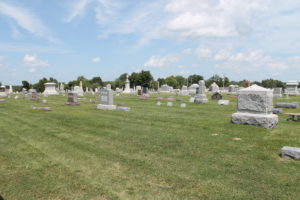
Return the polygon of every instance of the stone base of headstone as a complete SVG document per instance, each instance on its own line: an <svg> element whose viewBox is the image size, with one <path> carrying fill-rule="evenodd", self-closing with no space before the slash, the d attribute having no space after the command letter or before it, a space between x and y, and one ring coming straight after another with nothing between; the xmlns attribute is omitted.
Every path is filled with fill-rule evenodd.
<svg viewBox="0 0 300 200"><path fill-rule="evenodd" d="M196 96L194 99L194 103L199 104L204 104L208 102L208 98L207 100L206 95L202 95L200 96Z"/></svg>
<svg viewBox="0 0 300 200"><path fill-rule="evenodd" d="M230 101L228 100L219 100L218 103L220 105L229 105Z"/></svg>
<svg viewBox="0 0 300 200"><path fill-rule="evenodd" d="M5 102L5 99L0 99L0 102Z"/></svg>
<svg viewBox="0 0 300 200"><path fill-rule="evenodd" d="M273 114L282 114L282 108L273 108Z"/></svg>
<svg viewBox="0 0 300 200"><path fill-rule="evenodd" d="M279 102L274 106L277 108L289 108L294 109L298 108L299 104L299 102L285 103L287 102Z"/></svg>
<svg viewBox="0 0 300 200"><path fill-rule="evenodd" d="M261 114L243 113L238 112L233 114L232 115L231 122L237 124L243 124L256 126L260 126L264 128L273 128L277 126L278 122L278 116L273 114Z"/></svg>
<svg viewBox="0 0 300 200"><path fill-rule="evenodd" d="M184 103L180 105L180 108L186 108L186 104Z"/></svg>
<svg viewBox="0 0 300 200"><path fill-rule="evenodd" d="M97 107L97 109L104 110L116 110L116 105L110 105L98 104Z"/></svg>
<svg viewBox="0 0 300 200"><path fill-rule="evenodd" d="M122 111L130 111L132 109L129 107L117 107L117 110Z"/></svg>
<svg viewBox="0 0 300 200"><path fill-rule="evenodd" d="M50 111L53 109L50 107L38 107L32 106L31 109L36 110Z"/></svg>
<svg viewBox="0 0 300 200"><path fill-rule="evenodd" d="M296 160L300 160L300 148L296 147L292 147L284 146L281 150L281 157L288 157L292 158Z"/></svg>
<svg viewBox="0 0 300 200"><path fill-rule="evenodd" d="M168 102L167 105L168 107L172 107L173 105L173 103L172 102Z"/></svg>
<svg viewBox="0 0 300 200"><path fill-rule="evenodd" d="M75 106L79 106L81 104L77 102L66 102L66 105Z"/></svg>

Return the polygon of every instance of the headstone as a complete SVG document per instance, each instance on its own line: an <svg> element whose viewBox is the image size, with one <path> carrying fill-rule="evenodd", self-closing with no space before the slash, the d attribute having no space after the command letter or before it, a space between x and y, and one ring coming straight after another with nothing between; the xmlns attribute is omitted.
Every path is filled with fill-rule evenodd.
<svg viewBox="0 0 300 200"><path fill-rule="evenodd" d="M173 106L173 102L168 102L167 105L168 107L172 107Z"/></svg>
<svg viewBox="0 0 300 200"><path fill-rule="evenodd" d="M238 111L232 115L231 122L237 124L245 124L264 127L265 128L273 128L277 126L278 122L278 116L273 114L272 115L273 109L273 93L272 91L256 85L249 86L251 87L243 89L238 92L238 102L237 107Z"/></svg>
<svg viewBox="0 0 300 200"><path fill-rule="evenodd" d="M138 97L140 98L138 99L143 100L147 100L149 98L145 95L142 95Z"/></svg>
<svg viewBox="0 0 300 200"><path fill-rule="evenodd" d="M44 96L45 94L50 95L57 95L58 93L56 89L56 83L48 82L50 83L46 83L44 84L45 88L44 93L43 91Z"/></svg>
<svg viewBox="0 0 300 200"><path fill-rule="evenodd" d="M290 81L286 83L285 95L292 96L296 96L300 95L299 92L298 87L299 83L296 81Z"/></svg>
<svg viewBox="0 0 300 200"><path fill-rule="evenodd" d="M180 95L183 96L189 96L189 94L188 87L186 86L182 86L182 88L180 92Z"/></svg>
<svg viewBox="0 0 300 200"><path fill-rule="evenodd" d="M273 108L273 114L282 114L282 108Z"/></svg>
<svg viewBox="0 0 300 200"><path fill-rule="evenodd" d="M294 109L298 108L299 104L299 102L294 102L290 103L284 102L280 102L276 103L275 107L278 108L289 108Z"/></svg>
<svg viewBox="0 0 300 200"><path fill-rule="evenodd" d="M171 88L166 84L164 84L164 86L163 84L159 90L160 93L170 93L171 92Z"/></svg>
<svg viewBox="0 0 300 200"><path fill-rule="evenodd" d="M5 102L5 99L0 99L0 102Z"/></svg>
<svg viewBox="0 0 300 200"><path fill-rule="evenodd" d="M230 101L228 100L219 100L218 103L220 105L229 105Z"/></svg>
<svg viewBox="0 0 300 200"><path fill-rule="evenodd" d="M159 101L155 104L158 106L162 105L161 104L161 102Z"/></svg>
<svg viewBox="0 0 300 200"><path fill-rule="evenodd" d="M197 90L198 87L199 89L199 85L197 84L191 84L193 85L189 86L188 90L190 95L195 95Z"/></svg>
<svg viewBox="0 0 300 200"><path fill-rule="evenodd" d="M159 96L158 98L157 96L157 101L161 101L165 98Z"/></svg>
<svg viewBox="0 0 300 200"><path fill-rule="evenodd" d="M97 105L97 109L104 110L114 110L116 109L116 105L114 105L113 92L112 90L106 89L100 89L100 104Z"/></svg>
<svg viewBox="0 0 300 200"><path fill-rule="evenodd" d="M186 104L185 103L181 103L183 104L180 104L180 108L186 108Z"/></svg>
<svg viewBox="0 0 300 200"><path fill-rule="evenodd" d="M204 80L200 80L199 82L199 86L198 93L195 98L193 102L197 103L198 104L204 104L208 102L208 98L207 100L205 92L206 91L205 82Z"/></svg>
<svg viewBox="0 0 300 200"><path fill-rule="evenodd" d="M69 92L68 93L68 99L66 103L67 105L76 106L80 105L78 101L78 94L76 92L72 91L71 91Z"/></svg>
<svg viewBox="0 0 300 200"><path fill-rule="evenodd" d="M210 85L209 90L210 92L214 93L219 92L219 86L214 82Z"/></svg>
<svg viewBox="0 0 300 200"><path fill-rule="evenodd" d="M13 88L11 84L9 87L9 91L8 92L9 94L13 94Z"/></svg>
<svg viewBox="0 0 300 200"><path fill-rule="evenodd" d="M222 95L220 93L217 92L215 93L211 96L212 101L213 100L221 100L222 99Z"/></svg>
<svg viewBox="0 0 300 200"><path fill-rule="evenodd" d="M0 86L0 97L7 97L7 95L5 86L1 85L3 86Z"/></svg>
<svg viewBox="0 0 300 200"><path fill-rule="evenodd" d="M127 112L131 110L130 107L117 107L117 110L122 111L126 111Z"/></svg>
<svg viewBox="0 0 300 200"><path fill-rule="evenodd" d="M288 157L292 158L296 160L300 160L300 148L296 147L294 147L284 146L281 150L281 156L284 157Z"/></svg>
<svg viewBox="0 0 300 200"><path fill-rule="evenodd" d="M130 83L128 77L129 79L128 73L126 76L125 86L125 90L122 92L126 94L131 94Z"/></svg>
<svg viewBox="0 0 300 200"><path fill-rule="evenodd" d="M36 101L40 100L39 99L39 97L37 91L34 89L30 89L29 92L30 97L31 95L31 100Z"/></svg>
<svg viewBox="0 0 300 200"><path fill-rule="evenodd" d="M280 97L278 98L282 97L282 88L274 88L273 91L273 97Z"/></svg>
<svg viewBox="0 0 300 200"><path fill-rule="evenodd" d="M111 84L107 84L106 88L109 90L111 90Z"/></svg>
<svg viewBox="0 0 300 200"><path fill-rule="evenodd" d="M143 94L148 94L148 88L147 87L143 87Z"/></svg>
<svg viewBox="0 0 300 200"><path fill-rule="evenodd" d="M38 107L32 106L31 109L36 110L42 110L46 111L50 111L53 109L50 107Z"/></svg>
<svg viewBox="0 0 300 200"><path fill-rule="evenodd" d="M43 104L46 104L47 102L46 98L45 100L44 98L42 101Z"/></svg>
<svg viewBox="0 0 300 200"><path fill-rule="evenodd" d="M191 97L189 100L190 103L194 103L195 101L195 97Z"/></svg>
<svg viewBox="0 0 300 200"><path fill-rule="evenodd" d="M228 89L228 94L235 95L237 94L239 87L238 85L230 85Z"/></svg>
<svg viewBox="0 0 300 200"><path fill-rule="evenodd" d="M174 97L172 96L170 96L166 99L169 101L174 101Z"/></svg>
<svg viewBox="0 0 300 200"><path fill-rule="evenodd" d="M143 90L139 89L138 88L137 93L139 96L142 95L142 91Z"/></svg>
<svg viewBox="0 0 300 200"><path fill-rule="evenodd" d="M19 100L19 96L17 95L13 98L17 100L18 98Z"/></svg>

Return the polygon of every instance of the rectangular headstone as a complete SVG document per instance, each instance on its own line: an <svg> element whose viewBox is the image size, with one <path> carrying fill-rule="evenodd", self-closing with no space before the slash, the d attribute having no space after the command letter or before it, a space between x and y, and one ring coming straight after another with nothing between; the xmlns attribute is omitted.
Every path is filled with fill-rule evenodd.
<svg viewBox="0 0 300 200"><path fill-rule="evenodd" d="M281 156L284 157L288 157L292 158L296 160L300 160L300 148L296 147L294 147L284 146L281 150Z"/></svg>

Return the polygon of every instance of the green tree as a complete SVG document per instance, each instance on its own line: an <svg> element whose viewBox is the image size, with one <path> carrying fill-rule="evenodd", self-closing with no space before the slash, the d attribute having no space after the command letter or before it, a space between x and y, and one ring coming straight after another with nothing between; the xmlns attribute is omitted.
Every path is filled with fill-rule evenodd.
<svg viewBox="0 0 300 200"><path fill-rule="evenodd" d="M266 88L273 88L280 87L284 88L285 87L285 83L282 82L282 81L270 79L266 79L261 81L261 85Z"/></svg>
<svg viewBox="0 0 300 200"><path fill-rule="evenodd" d="M179 76L179 75L175 77L177 81L178 87L178 88L182 88L183 85L187 85L187 79L182 76Z"/></svg>
<svg viewBox="0 0 300 200"><path fill-rule="evenodd" d="M23 80L22 83L22 87L28 90L29 90L31 86L29 82L25 80Z"/></svg>
<svg viewBox="0 0 300 200"><path fill-rule="evenodd" d="M191 75L188 77L188 85L189 83L188 87L189 86L196 83L197 84L198 84L200 80L204 80L203 76L195 74Z"/></svg>
<svg viewBox="0 0 300 200"><path fill-rule="evenodd" d="M176 76L175 78L172 74L172 76L170 76L165 79L165 83L170 86L174 88L175 89L176 88L177 89L179 85L177 81Z"/></svg>
<svg viewBox="0 0 300 200"><path fill-rule="evenodd" d="M142 70L139 74L139 80L141 81L140 85L143 87L148 87L149 89L151 81L153 80L153 76L151 75L150 71L146 71Z"/></svg>

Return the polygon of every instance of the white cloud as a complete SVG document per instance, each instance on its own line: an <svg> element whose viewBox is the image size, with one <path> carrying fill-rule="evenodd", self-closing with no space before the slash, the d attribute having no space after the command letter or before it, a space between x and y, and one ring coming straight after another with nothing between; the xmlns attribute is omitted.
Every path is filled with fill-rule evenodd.
<svg viewBox="0 0 300 200"><path fill-rule="evenodd" d="M5 59L5 57L4 56L0 56L0 62L4 61Z"/></svg>
<svg viewBox="0 0 300 200"><path fill-rule="evenodd" d="M202 46L198 48L195 50L195 52L198 58L203 59L207 59L211 57L212 55L212 50L208 48Z"/></svg>
<svg viewBox="0 0 300 200"><path fill-rule="evenodd" d="M4 2L0 2L0 14L2 14L15 20L18 25L29 32L30 33L40 37L46 38L48 40L54 42L58 42L58 40L51 36L50 32L48 29L40 19L29 11L28 9L21 7L9 4Z"/></svg>
<svg viewBox="0 0 300 200"><path fill-rule="evenodd" d="M31 67L30 71L33 72L35 71L37 67L44 67L49 66L48 61L46 60L42 60L37 57L38 56L32 55L25 55L23 59L25 67L26 66L27 66Z"/></svg>
<svg viewBox="0 0 300 200"><path fill-rule="evenodd" d="M100 27L100 37L106 37L112 34L119 34L123 35L132 34L137 34L141 37L138 43L142 45L153 39L159 39L169 37L175 38L176 40L195 39L206 37L226 37L239 36L247 34L254 28L254 20L268 9L269 0L262 1L258 0L168 0L146 1L125 1L117 0L113 1L103 0L79 0L71 6L71 12L68 17L67 22L72 21L75 17L82 16L88 8L89 3L94 3L95 18Z"/></svg>
<svg viewBox="0 0 300 200"><path fill-rule="evenodd" d="M103 60L99 57L96 57L91 60L91 61L95 63L98 63L102 61Z"/></svg>
<svg viewBox="0 0 300 200"><path fill-rule="evenodd" d="M227 59L230 55L230 50L222 49L223 50L219 50L214 57L215 60L218 61L222 61Z"/></svg>
<svg viewBox="0 0 300 200"><path fill-rule="evenodd" d="M83 16L85 12L87 5L93 1L91 0L80 0L76 2L71 5L70 12L69 16L65 19L66 22L70 22L75 18L79 16Z"/></svg>
<svg viewBox="0 0 300 200"><path fill-rule="evenodd" d="M183 70L178 72L179 75L184 75L182 76L190 74L190 71L188 70Z"/></svg>
<svg viewBox="0 0 300 200"><path fill-rule="evenodd" d="M178 62L181 56L182 55L173 54L169 54L165 56L153 56L147 61L144 64L145 67L155 67L159 68L168 66L174 63Z"/></svg>

